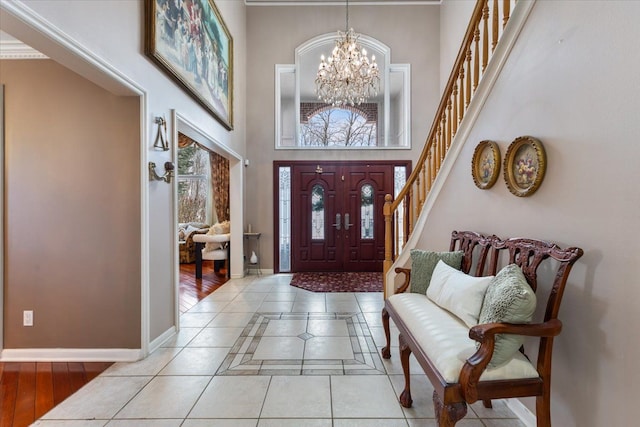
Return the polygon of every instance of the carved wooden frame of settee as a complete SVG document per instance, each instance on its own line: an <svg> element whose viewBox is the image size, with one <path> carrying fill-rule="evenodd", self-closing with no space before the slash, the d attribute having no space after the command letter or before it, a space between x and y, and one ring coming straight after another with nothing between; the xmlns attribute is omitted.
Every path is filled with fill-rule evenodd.
<svg viewBox="0 0 640 427"><path fill-rule="evenodd" d="M504 250L508 251L508 264L514 263L520 266L531 288L537 290L537 270L542 261L549 258L557 262L555 277L548 296L543 322L535 324L518 324L496 323L483 324L472 327L468 336L481 344L477 352L467 359L462 369L457 383L448 383L437 370L424 349L420 347L401 317L387 300L382 311L382 318L387 344L381 351L383 358L391 358L389 318L393 319L400 332L400 355L405 381L405 388L399 399L404 408L412 405L410 389L409 356L413 353L434 387L433 399L438 425L442 427L453 426L466 415L468 405L481 399L486 407L491 408L491 399L536 396L537 427L551 426L550 409L550 393L553 338L561 332L562 324L557 317L568 276L573 265L583 254L583 249L572 247L564 250L554 244L539 240L520 238L503 240L494 235L487 237L475 232L466 231L460 232L452 231L450 251L459 250L464 252L461 271L468 274L475 265L474 276L496 275L500 252ZM506 380L480 381L480 377L490 361L493 353L496 334L516 334L540 338L536 368L539 374L538 378ZM395 272L405 274L405 282L395 292L400 293L408 289L410 281L410 269L396 268ZM524 348L519 349L524 355Z"/></svg>

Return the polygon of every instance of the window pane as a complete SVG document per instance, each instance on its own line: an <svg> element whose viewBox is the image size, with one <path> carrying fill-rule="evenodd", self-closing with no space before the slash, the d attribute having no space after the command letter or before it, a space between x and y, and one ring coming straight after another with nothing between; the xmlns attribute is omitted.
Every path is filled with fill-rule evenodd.
<svg viewBox="0 0 640 427"><path fill-rule="evenodd" d="M324 224L325 220L324 199L324 189L321 185L317 184L312 188L311 201L311 210L312 240L324 240Z"/></svg>
<svg viewBox="0 0 640 427"><path fill-rule="evenodd" d="M338 146L353 147L375 147L377 143L377 104L373 103L363 104L359 107L339 108L320 103L302 103L301 108L300 146L317 146L334 147Z"/></svg>
<svg viewBox="0 0 640 427"><path fill-rule="evenodd" d="M290 247L291 233L290 217L291 207L290 203L291 197L291 167L280 167L279 170L279 249L279 268L280 272L287 272L291 271L291 267L290 263L291 259Z"/></svg>
<svg viewBox="0 0 640 427"><path fill-rule="evenodd" d="M178 218L180 223L191 222L195 222L208 223L211 217L206 213L212 209L209 202L210 182L210 171L209 152L200 148L195 144L178 149Z"/></svg>
<svg viewBox="0 0 640 427"><path fill-rule="evenodd" d="M206 216L207 196L209 184L207 180L201 179L178 178L178 198L179 202L178 211L179 223L196 222L206 223Z"/></svg>
<svg viewBox="0 0 640 427"><path fill-rule="evenodd" d="M199 148L195 143L187 147L181 148L178 151L178 175L196 175L207 176L210 168L208 153L204 150Z"/></svg>
<svg viewBox="0 0 640 427"><path fill-rule="evenodd" d="M374 239L374 191L373 186L369 184L364 184L361 189L361 239Z"/></svg>
<svg viewBox="0 0 640 427"><path fill-rule="evenodd" d="M405 203L403 199L398 206L398 209L396 210L395 223L396 248L401 248L404 242L405 226ZM396 199L398 195L405 185L406 181L406 166L394 166L394 199Z"/></svg>

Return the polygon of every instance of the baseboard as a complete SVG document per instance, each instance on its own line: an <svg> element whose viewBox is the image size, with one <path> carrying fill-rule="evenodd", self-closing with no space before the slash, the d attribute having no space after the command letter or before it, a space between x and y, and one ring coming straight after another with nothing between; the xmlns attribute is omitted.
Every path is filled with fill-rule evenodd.
<svg viewBox="0 0 640 427"><path fill-rule="evenodd" d="M505 399L506 404L509 409L517 416L526 427L536 427L537 421L535 414L518 399L513 398L511 399Z"/></svg>
<svg viewBox="0 0 640 427"><path fill-rule="evenodd" d="M271 275L275 274L273 269L259 268L261 269L255 268L249 268L246 276L252 276L267 275Z"/></svg>
<svg viewBox="0 0 640 427"><path fill-rule="evenodd" d="M0 361L5 362L36 362L40 361L57 362L133 362L139 360L143 357L141 349L124 349L120 348L108 349L78 349L49 348L45 349L5 349L0 352Z"/></svg>
<svg viewBox="0 0 640 427"><path fill-rule="evenodd" d="M172 327L166 330L166 331L149 343L149 354L150 354L160 347L164 342L175 334L176 334L177 330L175 326L172 326Z"/></svg>

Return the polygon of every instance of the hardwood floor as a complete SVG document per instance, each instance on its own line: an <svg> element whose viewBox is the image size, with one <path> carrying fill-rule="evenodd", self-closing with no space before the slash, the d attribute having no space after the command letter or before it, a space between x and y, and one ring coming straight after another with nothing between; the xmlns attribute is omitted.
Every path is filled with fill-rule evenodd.
<svg viewBox="0 0 640 427"><path fill-rule="evenodd" d="M187 311L197 303L227 282L226 271L223 267L218 273L214 271L214 261L203 261L202 274L202 279L195 279L195 263L189 264L180 264L180 286L179 290L180 296L180 312L183 313Z"/></svg>
<svg viewBox="0 0 640 427"><path fill-rule="evenodd" d="M113 364L108 362L0 362L0 427L23 427L28 426ZM203 266L203 279L195 279L195 264L180 264L180 285L179 289L181 314L227 282L224 270L215 273L212 261L204 261Z"/></svg>
<svg viewBox="0 0 640 427"><path fill-rule="evenodd" d="M9 362L0 364L1 379L0 384L1 405L0 427L20 427L29 425L101 373L113 363L109 362L93 362L89 363L77 362L70 363L64 362Z"/></svg>

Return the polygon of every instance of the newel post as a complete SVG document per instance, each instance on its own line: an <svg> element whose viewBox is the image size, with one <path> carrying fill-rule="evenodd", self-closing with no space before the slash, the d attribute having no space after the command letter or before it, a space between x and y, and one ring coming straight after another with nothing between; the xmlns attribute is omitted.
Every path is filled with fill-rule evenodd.
<svg viewBox="0 0 640 427"><path fill-rule="evenodd" d="M386 276L393 263L392 253L393 245L392 220L392 202L393 198L389 193L385 197L385 201L383 210L385 229L385 246L383 268L383 293L385 300L387 297Z"/></svg>

